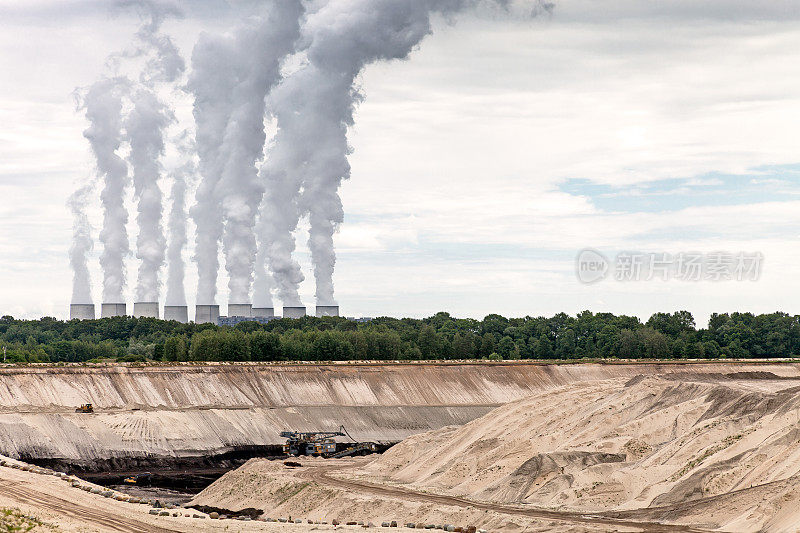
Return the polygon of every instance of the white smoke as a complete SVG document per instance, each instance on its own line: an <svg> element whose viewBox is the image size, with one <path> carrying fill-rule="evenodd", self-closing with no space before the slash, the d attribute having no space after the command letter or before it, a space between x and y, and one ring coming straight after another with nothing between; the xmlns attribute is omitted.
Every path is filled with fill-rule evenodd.
<svg viewBox="0 0 800 533"><path fill-rule="evenodd" d="M274 282L270 273L268 272L266 251L259 240L258 252L256 258L255 271L255 275L253 287L253 308L273 308L272 293ZM260 235L260 221L256 230L257 235Z"/></svg>
<svg viewBox="0 0 800 533"><path fill-rule="evenodd" d="M73 287L71 304L92 304L91 287L91 280L88 265L88 256L92 250L94 244L91 234L91 225L86 211L90 195L94 189L94 184L90 183L75 191L70 197L68 201L73 220L73 243L70 249L70 262L73 272Z"/></svg>
<svg viewBox="0 0 800 533"><path fill-rule="evenodd" d="M335 305L333 275L336 258L332 239L343 219L343 209L338 190L343 180L349 178L347 130L353 123L354 109L363 97L354 83L365 66L374 62L405 59L431 31L431 19L434 14L449 16L465 9L481 5L491 9L510 10L528 16L551 10L552 5L541 1L479 0L330 0L308 16L302 39L307 45L307 62L278 86L270 96L270 104L277 119L278 131L261 173L269 186L262 212L275 218L260 225L261 236L280 297L285 305L299 305L298 287L303 280L299 265L292 257L295 247L294 232L302 215L308 215L310 224L309 245L312 255L318 305Z"/></svg>
<svg viewBox="0 0 800 533"><path fill-rule="evenodd" d="M164 152L163 131L174 119L171 113L150 89L143 88L136 91L132 97L133 108L125 123L130 146L129 161L133 172L134 196L137 202L137 223L139 230L136 256L140 261L135 298L137 302L157 302L160 286L159 272L164 263L166 242L161 222L162 212L162 193L158 184L162 169L159 161Z"/></svg>
<svg viewBox="0 0 800 533"><path fill-rule="evenodd" d="M216 189L221 173L220 148L231 109L231 96L235 79L234 66L234 52L230 40L220 36L202 34L194 47L192 55L192 70L189 77L188 88L194 96L193 113L196 131L196 147L199 160L198 172L201 178L196 194L196 202L190 210L196 229L194 258L198 272L197 304L206 305L214 304L216 297L216 284L219 265L218 256L223 224L221 209Z"/></svg>
<svg viewBox="0 0 800 533"><path fill-rule="evenodd" d="M174 3L162 0L121 0L117 6L136 6L143 22L130 49L109 57L108 64L116 71L121 60L144 57L145 63L140 78L142 84L138 87L126 76L115 74L99 80L81 95L79 109L83 109L90 126L83 133L89 141L96 160L97 175L104 181L101 196L104 222L99 237L103 247L100 259L103 276L103 303L123 303L126 282L125 261L130 252L127 230L128 215L124 203L129 180L127 165L117 153L125 139L131 142L130 160L133 171L140 232L137 242L137 256L142 260L136 293L138 301L156 301L159 289L158 272L164 261L164 238L161 226L161 193L157 183L160 173L159 158L164 151L163 130L172 119L171 113L158 99L153 89L154 83L174 81L184 69L184 63L171 40L158 31L166 16L180 13ZM132 99L133 109L124 124L127 131L123 136L123 114L127 97ZM76 278L82 278L80 263L72 263ZM83 245L78 242L80 236L76 233L73 249L78 251Z"/></svg>
<svg viewBox="0 0 800 533"><path fill-rule="evenodd" d="M187 226L186 197L187 191L196 174L196 166L192 157L193 147L188 138L188 132L184 132L178 145L185 162L172 172L171 208L168 219L169 235L169 242L167 250L167 260L168 266L166 299L165 304L169 306L182 306L186 304L185 288L184 284L185 266L183 258L183 251L188 243Z"/></svg>
<svg viewBox="0 0 800 533"><path fill-rule="evenodd" d="M159 300L160 284L159 274L165 260L166 242L161 221L163 213L163 195L158 183L162 173L160 159L165 152L164 134L167 127L176 120L173 113L157 96L155 83L172 83L184 72L185 64L177 49L170 38L160 32L161 24L168 15L181 16L180 12L173 3L152 0L125 1L123 5L134 5L139 11L142 23L136 34L136 42L133 50L126 53L127 57L145 57L145 63L140 75L141 84L132 96L133 108L125 124L130 147L129 161L133 172L134 196L137 203L137 222L139 230L136 256L140 261L135 298L137 302L154 302Z"/></svg>
<svg viewBox="0 0 800 533"><path fill-rule="evenodd" d="M283 82L271 95L270 102L278 121L278 132L263 171L270 188L264 212L275 213L280 220L264 226L264 241L269 248L270 267L285 305L296 305L299 300L298 287L302 279L297 262L290 257L295 247L293 235L302 212L309 215L310 227L309 246L312 253L318 305L334 305L333 271L336 259L332 238L343 220L343 211L337 188L349 175L347 128L353 124L353 111L361 96L354 86L355 79L367 64L381 60L404 59L431 30L431 15L436 12L449 13L464 7L468 2L452 0L332 0L310 15L303 29L304 40L308 42L307 63Z"/></svg>
<svg viewBox="0 0 800 533"><path fill-rule="evenodd" d="M197 142L202 180L197 195L197 203L191 211L198 228L196 251L199 278L198 287L198 303L211 304L215 301L219 243L222 239L229 280L229 303L249 303L255 265L256 245L254 226L264 189L258 177L256 162L263 157L265 97L280 78L280 67L284 58L292 52L299 33L302 5L299 0L287 1L270 2L266 14L244 25L231 36L214 38L204 35L192 54L193 70L189 85L195 96L195 118L197 126Z"/></svg>
<svg viewBox="0 0 800 533"><path fill-rule="evenodd" d="M97 175L102 179L101 203L103 211L103 224L99 239L103 246L100 262L103 273L103 302L114 303L124 302L123 292L126 282L124 259L130 252L126 227L128 215L124 205L125 190L129 182L126 163L116 153L122 142L122 118L123 96L129 91L130 83L126 78L106 78L94 83L83 96L80 104L90 125L84 132L84 136L89 142L96 160Z"/></svg>

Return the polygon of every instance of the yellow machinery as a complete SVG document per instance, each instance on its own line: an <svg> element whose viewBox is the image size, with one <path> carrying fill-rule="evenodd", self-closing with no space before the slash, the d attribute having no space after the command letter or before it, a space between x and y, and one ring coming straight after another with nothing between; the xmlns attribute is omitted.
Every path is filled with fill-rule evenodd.
<svg viewBox="0 0 800 533"><path fill-rule="evenodd" d="M377 452L378 448L375 443L367 442L361 443L355 442L344 427L340 426L337 431L317 432L284 431L279 434L287 440L283 447L283 454L298 456L304 455L331 458L339 458L359 454L368 454ZM345 437L349 437L353 444L346 449L338 452L335 437Z"/></svg>
<svg viewBox="0 0 800 533"><path fill-rule="evenodd" d="M81 413L92 413L94 412L93 405L90 403L86 403L88 404L83 404L75 410L76 412Z"/></svg>
<svg viewBox="0 0 800 533"><path fill-rule="evenodd" d="M148 472L144 472L144 473L132 475L124 479L123 483L130 484L149 485L152 479L152 473Z"/></svg>

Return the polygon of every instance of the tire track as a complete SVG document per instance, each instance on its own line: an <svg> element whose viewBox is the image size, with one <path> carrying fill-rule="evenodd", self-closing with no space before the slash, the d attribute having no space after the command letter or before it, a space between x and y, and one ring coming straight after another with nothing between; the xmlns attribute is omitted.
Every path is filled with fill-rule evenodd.
<svg viewBox="0 0 800 533"><path fill-rule="evenodd" d="M122 533L180 533L180 530L168 529L150 524L134 519L117 516L109 516L108 513L54 496L25 488L18 483L5 481L0 483L0 494L10 497L14 500L70 517Z"/></svg>
<svg viewBox="0 0 800 533"><path fill-rule="evenodd" d="M658 532L675 531L701 533L709 530L680 525L672 525L655 522L629 520L605 516L601 514L554 511L536 508L526 508L510 505L479 502L459 497L419 492L409 489L366 482L348 480L331 476L332 471L340 470L342 466L332 467L310 467L301 475L316 482L345 490L398 499L468 508L539 519L592 525L637 528L644 532Z"/></svg>

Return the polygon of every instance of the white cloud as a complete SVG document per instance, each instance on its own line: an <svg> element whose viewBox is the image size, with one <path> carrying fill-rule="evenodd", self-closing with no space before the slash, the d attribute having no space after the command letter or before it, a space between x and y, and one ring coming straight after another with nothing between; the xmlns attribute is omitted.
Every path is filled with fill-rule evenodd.
<svg viewBox="0 0 800 533"><path fill-rule="evenodd" d="M656 310L690 308L702 321L708 312L740 309L800 311L790 295L796 292L798 205L791 177L781 181L771 174L755 184L786 188L786 200L735 206L704 206L658 212L611 213L600 210L590 197L559 192L558 183L573 177L626 188L631 196L665 194L643 191L641 184L667 178L689 178L671 193L692 194L693 187L725 187L708 172L742 174L756 167L798 163L795 126L800 120L800 16L796 2L646 2L618 0L601 4L578 0L559 3L552 16L524 22L503 17L463 17L453 26L442 23L410 60L370 67L361 81L366 97L351 133L353 178L342 189L347 221L338 236L337 292L345 314L424 315L444 308L458 315L545 314L589 308L646 315ZM125 45L136 23L126 15L109 19L90 2L70 2L79 8L68 15L58 2L0 3L4 31L0 35L0 70L15 75L0 77L0 176L0 310L23 316L66 315L70 274L68 270L69 218L64 203L76 182L91 174L91 159L81 132L86 127L70 99L73 88L90 84L102 70L106 54ZM577 284L573 272L573 252L587 245L609 250L631 248L659 251L730 249L763 251L767 260L763 279L755 284ZM187 57L200 29L223 29L231 20L207 15L222 12L219 3L211 1L168 26ZM299 252L306 274L303 295L311 303L313 282L302 231ZM185 123L191 115L187 100L181 99L178 112ZM195 281L190 268L187 290L191 295ZM99 225L97 205L92 218Z"/></svg>

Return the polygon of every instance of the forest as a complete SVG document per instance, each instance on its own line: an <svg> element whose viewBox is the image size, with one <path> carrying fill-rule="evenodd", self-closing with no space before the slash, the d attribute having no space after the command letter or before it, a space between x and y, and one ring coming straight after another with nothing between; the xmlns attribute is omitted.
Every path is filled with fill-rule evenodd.
<svg viewBox="0 0 800 533"><path fill-rule="evenodd" d="M339 317L276 319L264 324L248 321L232 327L167 321L149 318L118 317L83 321L62 321L49 317L33 320L22 320L7 316L0 317L0 343L5 361L9 363L127 361L279 361L532 359L559 360L594 358L648 359L719 358L780 358L800 356L800 317L778 312L769 314L735 313L711 314L707 328L697 328L692 314L687 311L654 314L644 323L638 317L584 311L574 316L561 313L551 317L507 318L497 314L489 314L483 320L455 318L444 311L423 319L381 317L361 322Z"/></svg>

